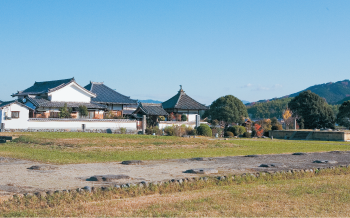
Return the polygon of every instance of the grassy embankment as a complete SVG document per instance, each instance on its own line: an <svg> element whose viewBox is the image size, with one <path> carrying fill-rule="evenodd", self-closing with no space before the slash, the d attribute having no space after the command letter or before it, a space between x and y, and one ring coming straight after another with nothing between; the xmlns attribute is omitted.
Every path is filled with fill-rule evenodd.
<svg viewBox="0 0 350 218"><path fill-rule="evenodd" d="M0 156L4 156L58 164L77 163L118 161L134 159L143 160L175 159L180 158L205 157L226 156L254 154L273 154L299 152L317 152L339 150L350 150L350 143L344 142L310 141L296 141L261 139L258 140L250 139L216 140L207 138L186 138L162 136L126 135L105 134L83 133L13 133L10 135L20 136L12 142L4 144L0 144Z"/></svg>
<svg viewBox="0 0 350 218"><path fill-rule="evenodd" d="M107 191L99 191L92 193L75 193L57 194L40 198L35 197L16 198L10 201L0 204L0 216L95 216L135 216L139 217L148 216L204 216L208 217L217 216L315 216L348 216L350 212L350 168L340 167L333 170L329 169L321 170L315 173L273 174L262 175L258 178L250 177L236 177L234 181L230 177L222 181L212 178L206 182L202 180L184 183L180 185L171 183L160 186L151 186L147 188L112 189Z"/></svg>

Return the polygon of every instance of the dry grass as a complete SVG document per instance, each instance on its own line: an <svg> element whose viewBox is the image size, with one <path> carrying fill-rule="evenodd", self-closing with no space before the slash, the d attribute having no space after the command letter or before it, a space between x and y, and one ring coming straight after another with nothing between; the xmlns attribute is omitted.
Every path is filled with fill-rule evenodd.
<svg viewBox="0 0 350 218"><path fill-rule="evenodd" d="M169 184L158 188L142 189L133 188L129 190L114 190L90 194L71 194L51 196L41 200L35 197L16 200L0 204L0 216L129 216L135 216L139 217L150 216L210 216L334 216L348 216L350 212L350 168L338 168L334 170L324 170L314 173L268 175L255 179L246 177L232 180L219 181L213 178L209 182L199 181L183 185Z"/></svg>

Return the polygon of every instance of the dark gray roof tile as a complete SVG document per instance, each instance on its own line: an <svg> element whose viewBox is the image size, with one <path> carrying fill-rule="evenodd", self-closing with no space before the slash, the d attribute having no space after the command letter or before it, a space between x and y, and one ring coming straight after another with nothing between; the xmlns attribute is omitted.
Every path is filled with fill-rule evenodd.
<svg viewBox="0 0 350 218"><path fill-rule="evenodd" d="M177 94L168 100L162 103L163 108L166 109L175 109L194 110L206 110L209 108L208 107L196 101L190 97L181 89Z"/></svg>
<svg viewBox="0 0 350 218"><path fill-rule="evenodd" d="M163 108L161 104L145 103L140 103L138 108L134 113L134 114L140 112L140 110L143 114L148 115L163 116L167 116L169 115Z"/></svg>
<svg viewBox="0 0 350 218"><path fill-rule="evenodd" d="M125 104L137 104L137 100L130 99L130 97L128 97L119 93L112 89L102 83L94 82L90 82L90 84L84 87L86 89L96 94L96 98L92 98L92 101L98 103L106 103Z"/></svg>
<svg viewBox="0 0 350 218"><path fill-rule="evenodd" d="M105 109L108 107L106 106L101 104L95 103L76 102L52 102L48 100L44 99L37 98L33 98L27 97L26 99L31 102L31 103L37 107L42 107L55 108L64 107L65 104L67 104L67 107L71 108L74 107L79 107L80 105L84 105L89 109Z"/></svg>

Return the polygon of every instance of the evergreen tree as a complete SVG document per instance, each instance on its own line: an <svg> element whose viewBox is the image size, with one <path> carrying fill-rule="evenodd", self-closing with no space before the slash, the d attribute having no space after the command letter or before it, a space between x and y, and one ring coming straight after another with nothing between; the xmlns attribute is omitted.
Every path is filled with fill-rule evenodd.
<svg viewBox="0 0 350 218"><path fill-rule="evenodd" d="M65 102L64 107L59 108L60 113L59 114L59 118L71 118L71 111L72 111L70 107L68 110L67 103L66 104Z"/></svg>
<svg viewBox="0 0 350 218"><path fill-rule="evenodd" d="M88 110L86 106L84 105L80 105L78 111L79 109L80 116L86 117L87 115L88 117Z"/></svg>
<svg viewBox="0 0 350 218"><path fill-rule="evenodd" d="M230 123L237 123L241 124L244 122L244 118L248 116L247 109L241 100L231 95L227 95L223 97L221 97L216 100L210 105L210 109L206 111L205 116L209 117L211 121L212 120L216 120L224 122L226 126Z"/></svg>
<svg viewBox="0 0 350 218"><path fill-rule="evenodd" d="M340 125L345 127L350 128L350 100L348 101L343 102L339 109L339 112L337 116L336 122Z"/></svg>
<svg viewBox="0 0 350 218"><path fill-rule="evenodd" d="M334 113L332 109L323 98L312 92L308 90L301 93L293 99L291 101L289 104L289 107L293 113L293 117L297 117L297 121L300 127L308 129L321 128L335 128L335 118Z"/></svg>

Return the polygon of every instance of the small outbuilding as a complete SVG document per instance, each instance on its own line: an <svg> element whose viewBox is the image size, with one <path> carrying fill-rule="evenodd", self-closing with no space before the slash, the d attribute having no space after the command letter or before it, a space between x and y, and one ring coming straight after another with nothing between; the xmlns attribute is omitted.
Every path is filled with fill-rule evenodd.
<svg viewBox="0 0 350 218"><path fill-rule="evenodd" d="M162 103L162 105L165 111L169 113L173 113L175 119L179 119L176 117L181 117L182 114L185 114L187 117L187 121L192 122L196 120L196 115L200 115L204 113L205 110L208 110L208 107L198 102L186 94L184 90L183 91L182 86L180 86L180 89L177 94L168 100Z"/></svg>

